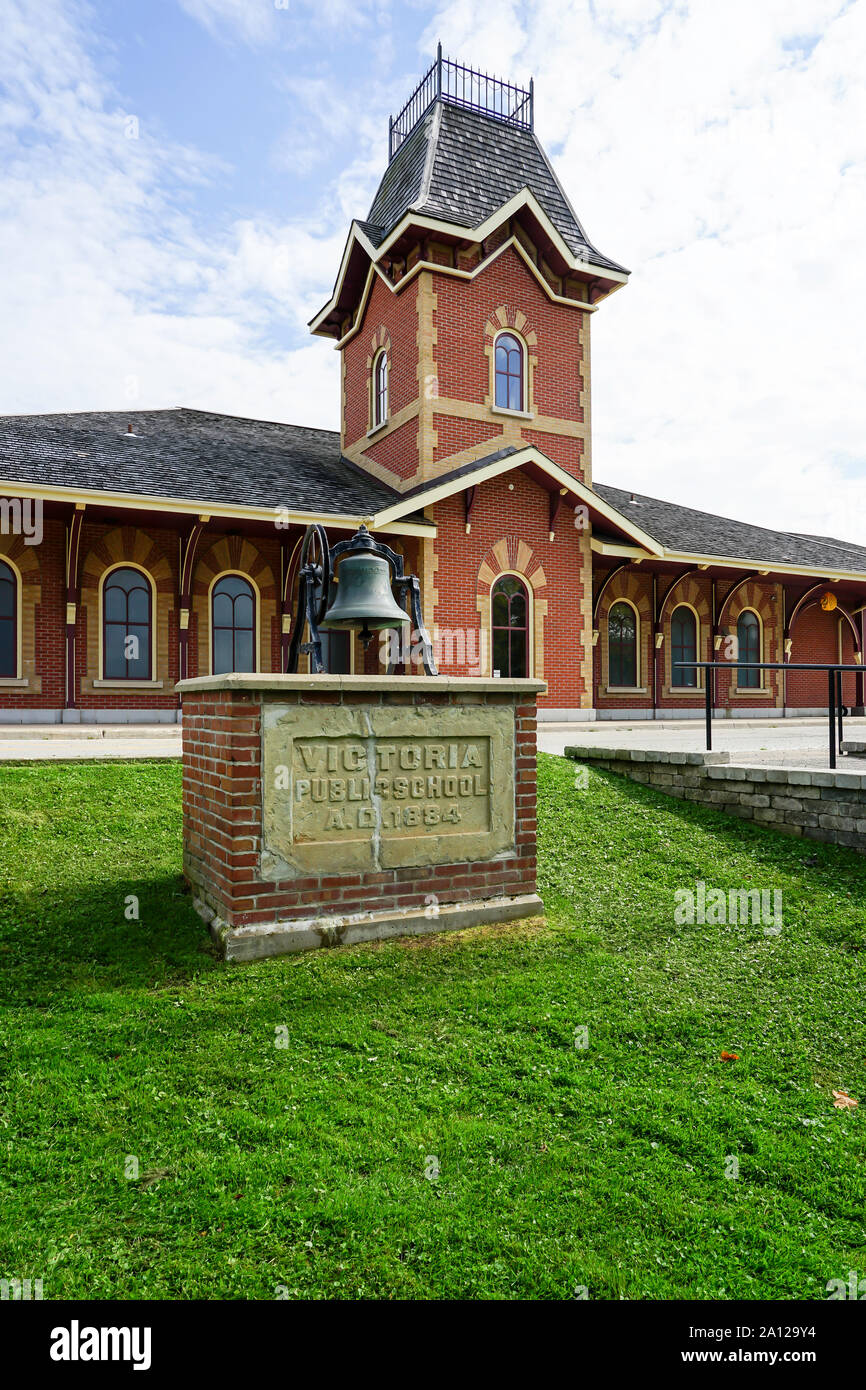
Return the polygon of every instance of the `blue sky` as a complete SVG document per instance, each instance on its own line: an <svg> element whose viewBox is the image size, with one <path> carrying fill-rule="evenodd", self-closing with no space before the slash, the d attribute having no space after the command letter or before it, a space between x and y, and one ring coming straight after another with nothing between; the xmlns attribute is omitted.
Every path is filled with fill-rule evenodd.
<svg viewBox="0 0 866 1390"><path fill-rule="evenodd" d="M328 343L308 338L305 323L330 293L351 216L365 216L385 163L388 114L403 103L441 38L447 53L519 81L535 75L537 130L582 220L599 248L633 269L632 281L593 317L593 466L598 479L775 526L866 540L866 405L862 344L866 279L860 272L866 220L866 0L528 0L448 0L428 5L371 0L2 0L0 47L0 412L189 406L329 427L338 425L338 358Z"/></svg>
<svg viewBox="0 0 866 1390"><path fill-rule="evenodd" d="M361 6L339 9L339 22L315 21L315 8L290 3L284 10L265 0L246 0L243 6L182 5L176 0L100 0L94 7L94 30L105 53L104 71L110 74L128 106L157 134L211 153L225 164L221 176L197 195L199 210L224 225L243 217L315 216L323 198L323 185L336 178L358 153L353 112L364 112L367 123L386 122L391 97L397 100L418 77L425 8L404 5L387 11L388 41L379 43L374 13ZM230 18L237 7L260 17L239 25Z"/></svg>

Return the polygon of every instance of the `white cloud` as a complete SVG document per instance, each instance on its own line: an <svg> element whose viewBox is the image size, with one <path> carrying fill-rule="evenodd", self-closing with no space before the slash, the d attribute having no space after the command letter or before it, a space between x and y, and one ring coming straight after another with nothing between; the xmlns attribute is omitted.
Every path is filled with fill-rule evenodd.
<svg viewBox="0 0 866 1390"><path fill-rule="evenodd" d="M81 37L88 13L82 5L55 0L37 14L22 0L7 0L0 40L0 64L9 85L0 110L0 157L6 174L0 187L0 321L0 410L5 412L190 405L311 424L336 424L338 389L337 357L325 343L305 341L305 322L324 299L342 249L345 229L335 220L321 232L296 223L242 222L222 231L198 226L186 208L189 189L220 172L215 159L157 138L142 120L137 131L89 58ZM288 339L304 344L297 348L277 346Z"/></svg>
<svg viewBox="0 0 866 1390"><path fill-rule="evenodd" d="M222 37L229 35L239 36L243 41L255 45L263 44L275 35L275 23L289 13L289 3L276 4L274 0L179 0L180 7L215 36Z"/></svg>
<svg viewBox="0 0 866 1390"><path fill-rule="evenodd" d="M866 542L866 414L861 337L866 314L866 279L859 270L866 222L866 6L863 0L735 0L661 4L651 0L610 0L592 6L543 0L518 7L499 35L491 30L491 8L477 0L454 0L432 17L425 38L474 63L535 79L538 132L582 221L600 249L632 268L632 280L593 316L594 471L598 479L766 524L833 533Z"/></svg>
<svg viewBox="0 0 866 1390"><path fill-rule="evenodd" d="M338 31L343 34L364 29L375 15L387 24L388 5L370 0L178 0L180 7L214 36L223 39L236 38L256 48L277 40L296 46L324 33Z"/></svg>
<svg viewBox="0 0 866 1390"><path fill-rule="evenodd" d="M654 0L611 0L602 7L542 0L494 11L477 0L461 0L437 13L419 47L418 73L440 33L445 51L519 79L535 72L538 130L580 215L599 248L633 268L633 278L593 318L594 465L597 479L760 522L866 541L866 416L860 325L866 320L866 278L859 271L866 211L866 0L773 0L659 4ZM292 128L296 158L340 145L349 127L356 154L305 219L250 215L233 226L198 223L190 190L221 175L214 157L170 143L143 118L136 140L126 138L126 110L96 64L90 12L80 0L46 0L37 12L24 0L5 0L0 63L8 82L0 104L0 320L0 410L11 412L184 404L329 427L338 424L338 362L328 344L306 340L304 323L329 294L352 215L364 215L383 167L387 110L398 108L412 84L388 73L379 42L358 50L362 79L345 81L325 111L330 76L322 63L287 80L295 100L310 106L309 124ZM199 0L200 18L255 43L263 7ZM341 9L330 5L316 22L332 22ZM360 6L362 24L376 11Z"/></svg>

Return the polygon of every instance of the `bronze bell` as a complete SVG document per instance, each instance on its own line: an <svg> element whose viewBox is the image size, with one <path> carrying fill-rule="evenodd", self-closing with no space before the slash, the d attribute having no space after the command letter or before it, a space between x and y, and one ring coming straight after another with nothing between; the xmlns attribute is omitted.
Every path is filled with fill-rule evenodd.
<svg viewBox="0 0 866 1390"><path fill-rule="evenodd" d="M357 550L353 549L344 554L339 563L335 597L319 626L325 630L359 630L362 642L367 646L374 632L411 622L409 616L395 601L391 585L391 568L387 559L370 552L370 540L363 526L357 536L359 543Z"/></svg>

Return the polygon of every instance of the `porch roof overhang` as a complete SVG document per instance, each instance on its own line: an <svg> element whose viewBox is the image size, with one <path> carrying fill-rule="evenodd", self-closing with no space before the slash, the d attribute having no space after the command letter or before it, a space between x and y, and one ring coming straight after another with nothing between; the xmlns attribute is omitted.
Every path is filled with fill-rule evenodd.
<svg viewBox="0 0 866 1390"><path fill-rule="evenodd" d="M305 527L313 522L337 529L356 530L362 523L370 527L374 519L370 514L314 512L237 504L217 503L205 500L123 492L3 481L0 487L3 497L40 500L46 505L63 504L84 508L93 514L106 511L136 514L143 512L155 514L169 524L179 519L192 517L197 520L231 522L245 522L274 529L276 514L286 526ZM398 517L376 524L376 529L386 533L413 536L430 537L436 534L436 525L418 514L415 507Z"/></svg>
<svg viewBox="0 0 866 1390"><path fill-rule="evenodd" d="M664 553L663 547L641 528L624 516L592 490L550 459L534 446L519 448L509 446L410 490L374 515L372 523L378 530L420 507L428 506L516 469L524 470L549 492L556 492L586 506L590 519L620 533L624 539L639 547L642 554L660 556Z"/></svg>

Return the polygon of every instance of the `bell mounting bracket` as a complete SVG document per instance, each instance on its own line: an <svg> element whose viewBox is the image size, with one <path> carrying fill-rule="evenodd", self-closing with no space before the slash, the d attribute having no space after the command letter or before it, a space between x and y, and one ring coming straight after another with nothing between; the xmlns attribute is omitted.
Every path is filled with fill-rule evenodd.
<svg viewBox="0 0 866 1390"><path fill-rule="evenodd" d="M421 659L426 675L438 676L431 640L422 617L420 584L417 576L405 574L403 557L381 541L375 540L364 525L350 538L330 547L324 527L317 522L307 527L300 555L298 609L290 643L287 670L291 673L297 672L300 653L309 654L311 674L324 673L320 625L326 613L337 562L347 552L373 554L384 558L390 566L392 587L399 605L408 613L420 650ZM386 669L389 675L394 674L399 663L391 661ZM305 628L309 629L309 641L301 641Z"/></svg>

